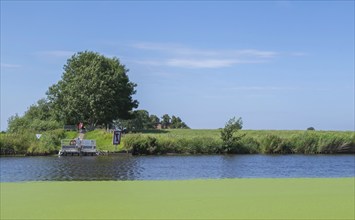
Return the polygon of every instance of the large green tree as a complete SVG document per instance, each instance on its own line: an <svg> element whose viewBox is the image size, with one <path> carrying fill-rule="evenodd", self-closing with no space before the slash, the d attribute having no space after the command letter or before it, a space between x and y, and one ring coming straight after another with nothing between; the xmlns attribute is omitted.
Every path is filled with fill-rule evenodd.
<svg viewBox="0 0 355 220"><path fill-rule="evenodd" d="M113 125L118 128L122 130L125 130L129 132L134 131L146 130L150 129L154 129L156 124L152 121L152 118L156 118L155 117L159 119L157 116L153 115L150 116L148 111L146 110L136 110L132 112L132 118L127 120L118 119L113 122Z"/></svg>
<svg viewBox="0 0 355 220"><path fill-rule="evenodd" d="M177 117L173 115L171 119L171 123L170 128L177 129L188 129L189 127L182 121L180 117Z"/></svg>
<svg viewBox="0 0 355 220"><path fill-rule="evenodd" d="M162 118L161 123L162 123L162 127L165 128L169 128L170 124L171 124L170 120L171 120L170 116L168 114L164 114L161 118Z"/></svg>
<svg viewBox="0 0 355 220"><path fill-rule="evenodd" d="M107 124L118 118L124 119L130 117L130 113L132 109L138 107L138 101L131 98L135 93L136 84L130 82L127 75L128 69L125 68L116 57L112 58L108 58L96 52L86 51L74 54L67 62L64 66L64 71L61 80L57 83L51 86L47 92L48 99L55 112L56 118L67 124L75 124L79 122L83 122L92 126Z"/></svg>
<svg viewBox="0 0 355 220"><path fill-rule="evenodd" d="M149 116L152 128L155 128L160 122L160 118L157 116L153 114Z"/></svg>

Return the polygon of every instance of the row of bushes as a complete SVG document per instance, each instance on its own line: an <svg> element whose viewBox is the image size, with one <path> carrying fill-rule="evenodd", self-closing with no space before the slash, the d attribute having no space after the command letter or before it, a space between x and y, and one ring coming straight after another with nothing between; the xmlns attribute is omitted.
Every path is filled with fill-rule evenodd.
<svg viewBox="0 0 355 220"><path fill-rule="evenodd" d="M41 138L37 139L35 135L32 131L24 131L21 133L9 133L1 134L0 143L0 154L3 155L26 154L35 155L50 154L58 152L60 145L60 141L66 137L66 133L62 128L54 130L43 132Z"/></svg>
<svg viewBox="0 0 355 220"><path fill-rule="evenodd" d="M158 136L135 134L126 135L124 142L124 147L136 155L152 155L172 153L183 154L219 154L223 153L238 154L254 154L258 153L269 154L324 154L347 153L355 153L355 136L341 133L337 134L331 134L312 131L291 135L286 137L273 134L258 136L251 136L245 133L239 140L225 147L221 139L210 137L199 137L163 136L165 135Z"/></svg>

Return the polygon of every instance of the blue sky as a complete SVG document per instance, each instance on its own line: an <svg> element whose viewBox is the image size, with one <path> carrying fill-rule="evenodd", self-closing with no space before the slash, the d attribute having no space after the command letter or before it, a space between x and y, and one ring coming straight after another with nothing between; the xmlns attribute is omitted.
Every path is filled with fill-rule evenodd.
<svg viewBox="0 0 355 220"><path fill-rule="evenodd" d="M1 130L6 130L8 118L16 113L22 115L31 104L44 97L49 86L60 80L66 60L76 52L87 50L95 51L110 57L116 56L129 70L130 80L138 84L136 98L140 103L139 107L159 116L166 113L179 116L192 128L221 128L232 116L243 117L244 129L305 129L312 126L319 130L354 130L354 1L268 1L182 2L149 2L79 1L75 2L63 1L49 2L1 1Z"/></svg>

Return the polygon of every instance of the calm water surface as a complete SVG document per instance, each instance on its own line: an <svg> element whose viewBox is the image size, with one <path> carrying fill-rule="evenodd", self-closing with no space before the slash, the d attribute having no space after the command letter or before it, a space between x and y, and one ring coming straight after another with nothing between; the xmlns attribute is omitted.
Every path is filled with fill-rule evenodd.
<svg viewBox="0 0 355 220"><path fill-rule="evenodd" d="M190 156L142 156L121 155L117 156L79 157L78 156L68 157L0 157L0 176L2 182L30 181L57 181L80 180L167 180L217 178L276 178L309 177L355 177L355 155L281 155L277 156L263 155L234 155Z"/></svg>

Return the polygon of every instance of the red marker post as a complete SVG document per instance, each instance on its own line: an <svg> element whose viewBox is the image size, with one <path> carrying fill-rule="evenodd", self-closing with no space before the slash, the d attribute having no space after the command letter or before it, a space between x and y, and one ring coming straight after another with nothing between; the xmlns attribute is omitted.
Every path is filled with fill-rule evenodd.
<svg viewBox="0 0 355 220"><path fill-rule="evenodd" d="M113 145L115 145L115 151L117 151L117 145L121 144L120 143L121 137L121 131L115 130L113 133Z"/></svg>

